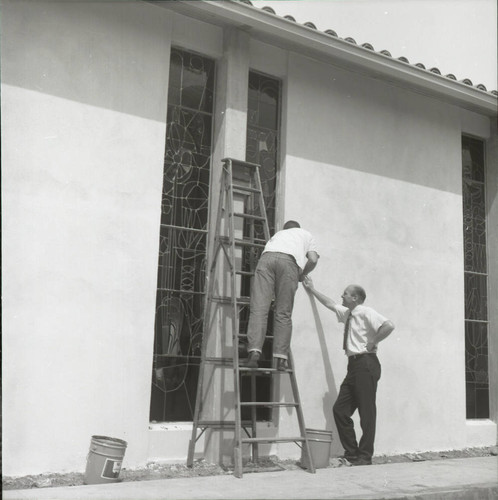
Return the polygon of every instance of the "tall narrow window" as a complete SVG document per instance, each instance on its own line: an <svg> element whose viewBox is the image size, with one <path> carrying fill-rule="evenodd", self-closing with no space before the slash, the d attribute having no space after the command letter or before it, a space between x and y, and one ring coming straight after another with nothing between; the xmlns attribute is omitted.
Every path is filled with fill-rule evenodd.
<svg viewBox="0 0 498 500"><path fill-rule="evenodd" d="M256 72L249 73L247 133L246 161L260 165L260 174L267 217L271 235L275 229L276 187L279 153L280 101L281 85L278 80ZM256 383L257 401L271 401L270 377L257 377ZM260 253L245 249L243 254L244 270L253 270ZM249 378L244 376L241 381L241 393L242 399L250 400L251 396ZM271 413L268 408L257 408L257 420L271 420ZM272 341L267 340L263 348L263 356L267 360L272 358ZM240 314L241 331L245 332L247 328L248 310L242 310ZM242 295L246 296L250 295L250 279L242 278ZM262 228L255 225L256 237L264 239ZM271 337L273 315L270 313L268 325L268 333ZM242 413L243 419L250 419L249 408L243 408ZM259 213L259 206L254 208Z"/></svg>
<svg viewBox="0 0 498 500"><path fill-rule="evenodd" d="M485 154L483 141L464 136L462 142L463 208L465 299L465 338L466 388L466 415L468 419L489 418L489 379L488 356L487 271L486 238L485 177Z"/></svg>
<svg viewBox="0 0 498 500"><path fill-rule="evenodd" d="M213 101L214 97L214 62L206 58L179 50L173 49L171 53L162 203L156 308L154 352L150 420L155 421L191 421L193 417L203 329L203 317L205 290L205 269L207 242Z"/></svg>
<svg viewBox="0 0 498 500"><path fill-rule="evenodd" d="M280 81L256 72L250 72L249 79L247 138L246 160L261 165L260 172L270 231L273 235L275 224L276 194L276 183L279 152L280 100L281 88Z"/></svg>

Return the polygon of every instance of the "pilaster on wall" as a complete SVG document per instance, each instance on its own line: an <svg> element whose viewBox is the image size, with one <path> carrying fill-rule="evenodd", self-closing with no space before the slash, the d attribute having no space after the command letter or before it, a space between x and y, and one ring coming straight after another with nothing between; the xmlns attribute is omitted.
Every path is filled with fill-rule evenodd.
<svg viewBox="0 0 498 500"><path fill-rule="evenodd" d="M249 35L239 30L232 28L224 31L223 58L218 62L215 109L214 150L211 169L211 205L209 243L209 255L213 254L214 231L218 208L223 158L232 158L245 161L246 150L247 110L249 63ZM233 370L229 367L216 366L207 368L203 376L206 384L203 399L203 418L211 420L233 420L234 396ZM226 307L212 307L210 325L205 325L205 335L208 335L207 351L209 356L232 357L233 349L231 336L233 315ZM233 461L233 430L209 430L206 434L204 455L209 462L228 464ZM216 295L230 295L230 285L224 259L219 259Z"/></svg>
<svg viewBox="0 0 498 500"><path fill-rule="evenodd" d="M249 34L236 29L231 28L224 31L223 46L223 57L217 63L215 106L213 141L214 146L213 150L211 170L211 202L210 227L214 228L216 219L220 188L220 182L223 158L232 158L245 161L246 152L247 109L249 68ZM213 240L213 234L211 230L210 235L209 250L211 255Z"/></svg>

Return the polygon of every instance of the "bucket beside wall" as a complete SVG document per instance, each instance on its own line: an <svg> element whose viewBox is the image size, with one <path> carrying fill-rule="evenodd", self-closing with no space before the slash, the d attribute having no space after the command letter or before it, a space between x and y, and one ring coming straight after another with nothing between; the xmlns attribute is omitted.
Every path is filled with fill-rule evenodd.
<svg viewBox="0 0 498 500"><path fill-rule="evenodd" d="M90 448L88 455L84 479L84 484L101 484L118 482L125 451L127 446L127 442L120 439L103 436L94 435L91 439Z"/></svg>
<svg viewBox="0 0 498 500"><path fill-rule="evenodd" d="M324 468L329 466L329 462L331 450L332 436L332 432L327 430L305 429L306 435L309 445L310 452L315 468ZM304 447L302 447L301 464L307 468L309 464L309 460Z"/></svg>

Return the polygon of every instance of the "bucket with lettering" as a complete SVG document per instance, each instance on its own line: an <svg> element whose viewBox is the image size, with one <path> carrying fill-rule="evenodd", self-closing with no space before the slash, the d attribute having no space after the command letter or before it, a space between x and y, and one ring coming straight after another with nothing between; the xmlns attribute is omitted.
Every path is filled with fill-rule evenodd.
<svg viewBox="0 0 498 500"><path fill-rule="evenodd" d="M125 451L127 446L127 442L120 439L103 436L94 435L91 439L90 448L88 455L84 479L84 484L98 484L118 482Z"/></svg>

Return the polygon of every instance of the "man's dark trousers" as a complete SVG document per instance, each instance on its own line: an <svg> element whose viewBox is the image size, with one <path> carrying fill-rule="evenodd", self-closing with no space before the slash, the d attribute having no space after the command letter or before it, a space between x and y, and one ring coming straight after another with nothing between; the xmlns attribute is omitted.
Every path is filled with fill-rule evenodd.
<svg viewBox="0 0 498 500"><path fill-rule="evenodd" d="M339 394L333 408L334 417L341 443L345 451L345 458L365 460L370 463L373 455L376 424L376 396L377 384L381 374L381 367L376 354L368 353L349 357L347 374L341 385ZM360 423L363 433L358 446L353 421L351 417L358 408Z"/></svg>

